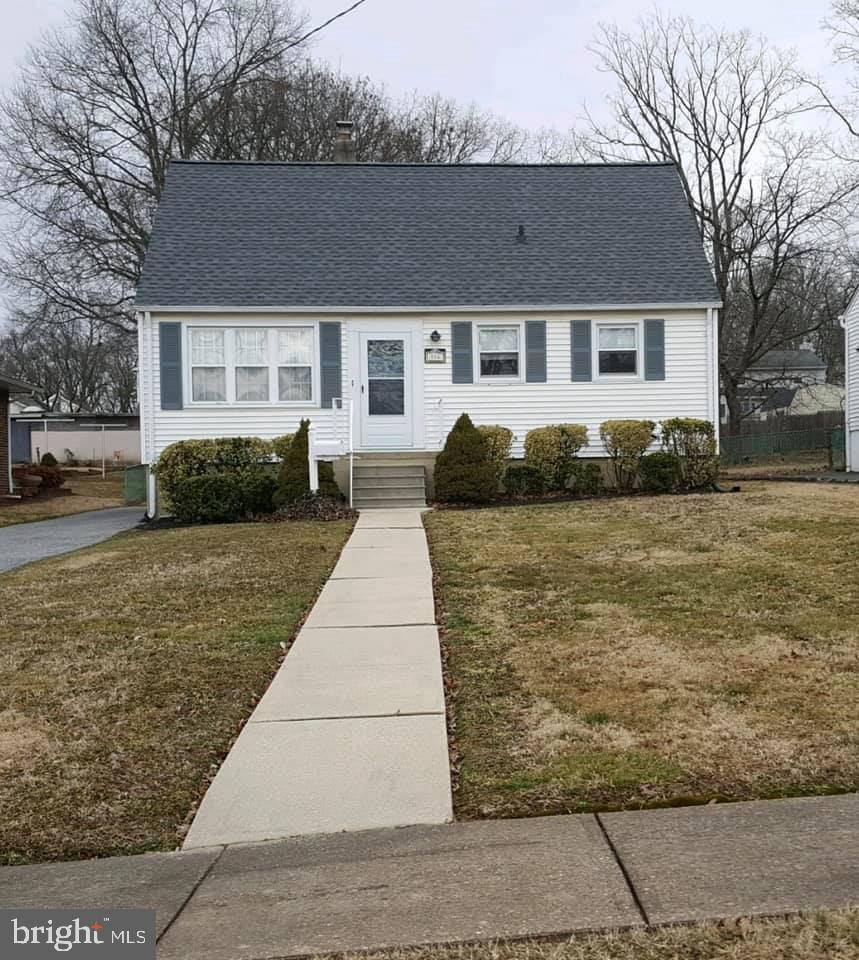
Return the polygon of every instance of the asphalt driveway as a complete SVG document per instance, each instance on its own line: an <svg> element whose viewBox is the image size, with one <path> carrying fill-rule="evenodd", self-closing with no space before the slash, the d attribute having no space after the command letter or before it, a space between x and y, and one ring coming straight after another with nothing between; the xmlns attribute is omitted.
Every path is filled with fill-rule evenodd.
<svg viewBox="0 0 859 960"><path fill-rule="evenodd" d="M143 518L143 506L133 506L92 511L48 520L18 524L0 529L0 574L32 562L80 549L100 542L120 532L133 528Z"/></svg>

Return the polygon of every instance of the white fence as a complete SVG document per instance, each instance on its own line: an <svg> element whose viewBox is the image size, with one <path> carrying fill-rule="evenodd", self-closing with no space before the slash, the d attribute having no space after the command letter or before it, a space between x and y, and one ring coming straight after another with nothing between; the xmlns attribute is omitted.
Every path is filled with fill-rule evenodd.
<svg viewBox="0 0 859 960"><path fill-rule="evenodd" d="M43 453L50 452L61 464L67 461L67 450L71 451L73 458L78 461L92 461L100 464L102 459L102 430L93 428L76 430L51 431L49 423L47 434L40 424L38 428L34 426L31 431L31 461L38 463ZM104 454L106 462L140 463L140 430L116 429L107 428L104 432Z"/></svg>

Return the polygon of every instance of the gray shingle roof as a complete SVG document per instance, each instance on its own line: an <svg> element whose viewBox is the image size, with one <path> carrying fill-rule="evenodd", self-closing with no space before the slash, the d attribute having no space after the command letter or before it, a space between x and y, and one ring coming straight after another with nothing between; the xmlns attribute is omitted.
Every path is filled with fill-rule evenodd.
<svg viewBox="0 0 859 960"><path fill-rule="evenodd" d="M803 348L794 350L771 350L764 354L759 361L752 365L751 370L773 370L780 371L796 369L813 369L826 367L826 363L810 349Z"/></svg>
<svg viewBox="0 0 859 960"><path fill-rule="evenodd" d="M674 166L665 164L543 165L298 164L173 161L157 215L137 297L138 306L275 306L358 307L713 303L719 298ZM519 224L524 225L527 242L516 242Z"/></svg>

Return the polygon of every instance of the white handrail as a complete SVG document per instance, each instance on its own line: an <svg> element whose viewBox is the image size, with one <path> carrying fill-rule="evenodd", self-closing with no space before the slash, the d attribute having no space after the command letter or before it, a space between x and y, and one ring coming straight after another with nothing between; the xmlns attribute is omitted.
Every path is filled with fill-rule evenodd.
<svg viewBox="0 0 859 960"><path fill-rule="evenodd" d="M319 489L318 472L318 466L315 451L315 428L311 422L308 431L308 450L309 472L309 488L311 493L317 493Z"/></svg>
<svg viewBox="0 0 859 960"><path fill-rule="evenodd" d="M439 449L443 449L446 438L444 427L444 399L440 397L436 402L437 414L438 444Z"/></svg>
<svg viewBox="0 0 859 960"><path fill-rule="evenodd" d="M334 421L335 439L333 443L316 443L315 428L311 422L308 432L308 448L309 484L311 492L319 492L318 461L349 455L349 502L352 507L352 489L354 462L354 408L350 400L342 398L332 398L332 409L343 411L346 417L346 429L347 435L344 450L343 426L336 416Z"/></svg>

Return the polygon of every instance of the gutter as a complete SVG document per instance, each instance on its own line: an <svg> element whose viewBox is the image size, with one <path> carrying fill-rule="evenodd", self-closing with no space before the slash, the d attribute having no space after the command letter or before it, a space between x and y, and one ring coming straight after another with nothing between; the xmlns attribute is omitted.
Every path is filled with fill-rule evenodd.
<svg viewBox="0 0 859 960"><path fill-rule="evenodd" d="M588 303L553 304L439 305L358 306L352 305L256 305L159 305L137 304L137 310L152 313L230 313L257 314L278 313L301 314L392 314L417 313L426 314L445 313L540 312L578 312L663 311L689 309L719 309L722 305L722 301L685 301L676 303L654 302L600 304Z"/></svg>

